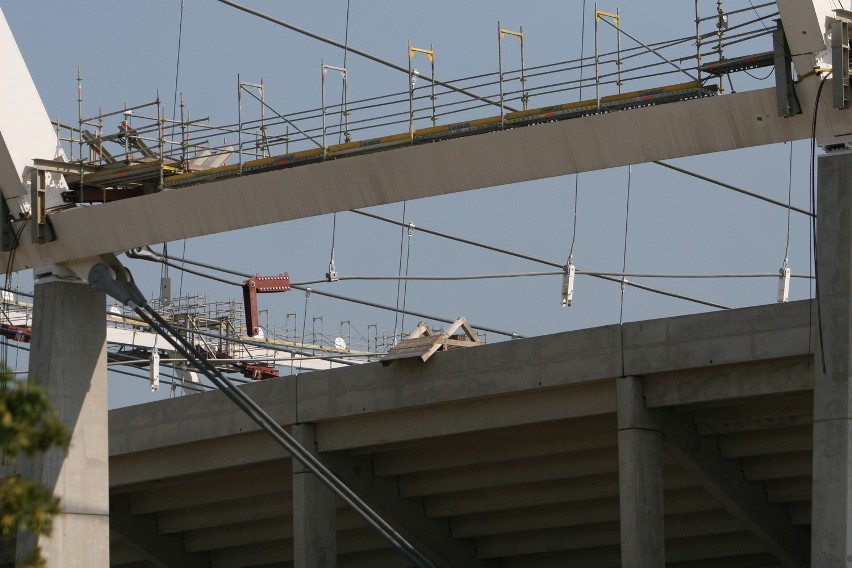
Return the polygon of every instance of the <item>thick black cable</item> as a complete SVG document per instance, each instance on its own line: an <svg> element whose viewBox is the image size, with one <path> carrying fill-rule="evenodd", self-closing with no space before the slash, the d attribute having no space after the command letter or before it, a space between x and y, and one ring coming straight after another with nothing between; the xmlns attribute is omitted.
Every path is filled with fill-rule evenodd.
<svg viewBox="0 0 852 568"><path fill-rule="evenodd" d="M769 79L775 71L774 68L770 68L770 69L766 76L762 77L758 77L754 75L747 70L742 70L750 77L758 81L761 81Z"/></svg>
<svg viewBox="0 0 852 568"><path fill-rule="evenodd" d="M171 325L146 303L136 306L130 303L133 310L200 370L239 408L305 467L379 532L398 550L417 566L424 567L433 567L432 563L411 545L397 532L315 457L302 447L294 438L247 395L197 352L193 346L171 328Z"/></svg>
<svg viewBox="0 0 852 568"><path fill-rule="evenodd" d="M815 215L811 219L811 225L813 241L813 254L814 276L817 316L818 337L823 373L827 374L826 358L824 348L822 317L821 307L818 250L818 236ZM816 194L816 134L819 103L828 74L821 79L817 92L814 107L812 125L810 171L810 188L812 209L816 210L817 205Z"/></svg>

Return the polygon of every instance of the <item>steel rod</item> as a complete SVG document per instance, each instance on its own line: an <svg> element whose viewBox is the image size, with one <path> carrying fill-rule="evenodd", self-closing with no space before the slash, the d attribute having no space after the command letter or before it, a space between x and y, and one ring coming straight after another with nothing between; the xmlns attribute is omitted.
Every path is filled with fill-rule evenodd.
<svg viewBox="0 0 852 568"><path fill-rule="evenodd" d="M229 0L217 0L220 2L242 11L256 16L311 38L348 51L401 72L408 73L408 69L359 49L348 46L334 40L319 35L274 17ZM465 89L460 88L432 77L423 77L436 84L462 94L482 101L498 107L500 103L480 96ZM513 111L518 110L506 107Z"/></svg>

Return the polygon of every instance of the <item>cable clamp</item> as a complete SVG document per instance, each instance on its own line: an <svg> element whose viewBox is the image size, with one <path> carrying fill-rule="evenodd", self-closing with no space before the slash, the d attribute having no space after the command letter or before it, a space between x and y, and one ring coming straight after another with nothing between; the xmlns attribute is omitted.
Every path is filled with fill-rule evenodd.
<svg viewBox="0 0 852 568"><path fill-rule="evenodd" d="M779 271L777 302L782 303L789 301L789 293L791 273L786 257Z"/></svg>
<svg viewBox="0 0 852 568"><path fill-rule="evenodd" d="M563 268L562 288L561 297L561 307L570 307L573 301L574 281L575 281L576 269L573 263L573 259L569 258L568 263Z"/></svg>
<svg viewBox="0 0 852 568"><path fill-rule="evenodd" d="M333 260L329 264L329 269L325 276L328 282L335 282L339 280L339 276L336 270L335 264Z"/></svg>

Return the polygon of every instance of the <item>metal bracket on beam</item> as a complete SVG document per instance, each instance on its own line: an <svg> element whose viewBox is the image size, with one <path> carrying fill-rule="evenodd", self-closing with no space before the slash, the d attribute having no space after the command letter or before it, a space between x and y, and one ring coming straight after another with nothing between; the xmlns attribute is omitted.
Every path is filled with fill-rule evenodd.
<svg viewBox="0 0 852 568"><path fill-rule="evenodd" d="M256 275L244 282L243 287L244 304L246 312L246 321L247 333L249 337L254 337L260 333L259 320L259 314L256 296L257 293L286 292L290 290L290 280L287 273L283 273L277 276L264 276Z"/></svg>
<svg viewBox="0 0 852 568"><path fill-rule="evenodd" d="M18 245L12 220L11 211L5 199L0 196L0 251L7 252L15 249Z"/></svg>
<svg viewBox="0 0 852 568"><path fill-rule="evenodd" d="M789 117L803 113L795 92L792 71L792 58L784 31L782 22L779 20L773 34L776 91L778 116Z"/></svg>
<svg viewBox="0 0 852 568"><path fill-rule="evenodd" d="M46 190L46 170L37 168L33 168L31 172L31 209L33 213L32 226L32 238L34 243L38 244L42 244L56 240L56 234L46 212L47 195Z"/></svg>
<svg viewBox="0 0 852 568"><path fill-rule="evenodd" d="M849 79L850 71L849 48L849 22L842 20L834 20L831 24L832 74L833 104L834 108L841 109L848 108L850 96L850 84Z"/></svg>
<svg viewBox="0 0 852 568"><path fill-rule="evenodd" d="M96 290L103 292L125 305L141 306L147 303L145 298L136 285L130 272L115 259L109 264L102 262L95 264L90 268L87 278L90 286Z"/></svg>

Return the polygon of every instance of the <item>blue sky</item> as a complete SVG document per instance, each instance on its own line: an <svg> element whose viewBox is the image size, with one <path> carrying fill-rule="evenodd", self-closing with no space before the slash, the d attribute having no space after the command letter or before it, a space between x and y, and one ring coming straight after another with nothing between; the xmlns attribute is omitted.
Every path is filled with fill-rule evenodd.
<svg viewBox="0 0 852 568"><path fill-rule="evenodd" d="M174 93L180 0L126 2L37 0L0 2L50 115L72 124L77 120L76 66L82 67L84 114L91 115L153 100L158 90L169 111ZM783 260L787 235L787 211L648 163L632 167L626 270L655 273L776 273ZM404 66L408 39L417 47L435 46L437 78L447 80L497 71L497 20L508 29L524 29L528 67L578 58L581 50L582 2L499 2L442 0L428 3L378 1L350 3L349 44ZM209 116L212 124L236 122L237 73L244 81L265 82L268 103L284 114L320 106L320 62L342 66L343 52L211 0L186 0L178 86L193 117ZM619 285L578 276L573 307L559 308L561 278L541 277L467 282L409 282L405 302L409 308L452 319L463 314L470 322L530 336L619 322L621 293ZM407 221L557 262L566 262L574 227L574 176L568 176L407 203ZM328 268L332 234L331 215L169 244L171 252L248 273L275 274L286 270L294 281L320 279ZM622 265L628 171L620 168L580 176L575 261L581 269L619 272ZM786 202L790 146L779 145L676 160L677 164ZM401 229L349 213L337 215L335 261L343 275L390 275L398 273ZM548 270L545 266L439 239L414 230L409 259L411 275L507 273ZM599 9L621 12L623 29L647 43L694 34L693 4L668 0L663 2L601 2ZM775 302L776 280L672 280L636 278L643 283L736 307ZM251 7L341 42L345 34L346 1L303 3L244 0ZM346 319L364 336L370 324L392 331L395 315L313 295L308 302L307 330L319 315L325 333L335 336ZM349 54L349 100L406 90L407 76ZM624 320L655 318L707 310L689 303L628 288L624 306ZM316 288L385 304L395 304L398 285L390 281L323 284ZM790 264L795 273L809 273L808 219L794 212L790 231ZM261 296L261 307L269 309L270 325L283 327L287 313L297 313L300 328L306 298L296 291L278 296ZM792 204L808 208L808 141L793 144ZM206 294L213 301L240 297L239 289L186 274L182 284L183 294ZM145 382L118 377L111 382L111 405L150 400ZM161 268L143 262L126 260L146 293L156 296ZM733 77L736 89L773 86L772 78L759 82L741 74ZM592 2L586 4L585 53L593 53ZM634 82L635 88L681 82L683 76L669 75ZM615 49L615 31L601 27L601 51ZM505 68L517 66L517 44L504 43ZM772 48L767 37L733 49L758 52ZM793 281L792 299L806 298L811 294L806 280ZM402 203L373 209L384 216L402 218ZM748 7L747 0L725 1L728 11ZM702 1L701 16L715 14L715 2ZM180 287L180 273L171 269L174 290ZM419 318L408 316L404 322L409 330ZM578 93L561 94L565 102L577 99ZM624 37L624 48L636 45ZM17 278L26 287L26 274Z"/></svg>

